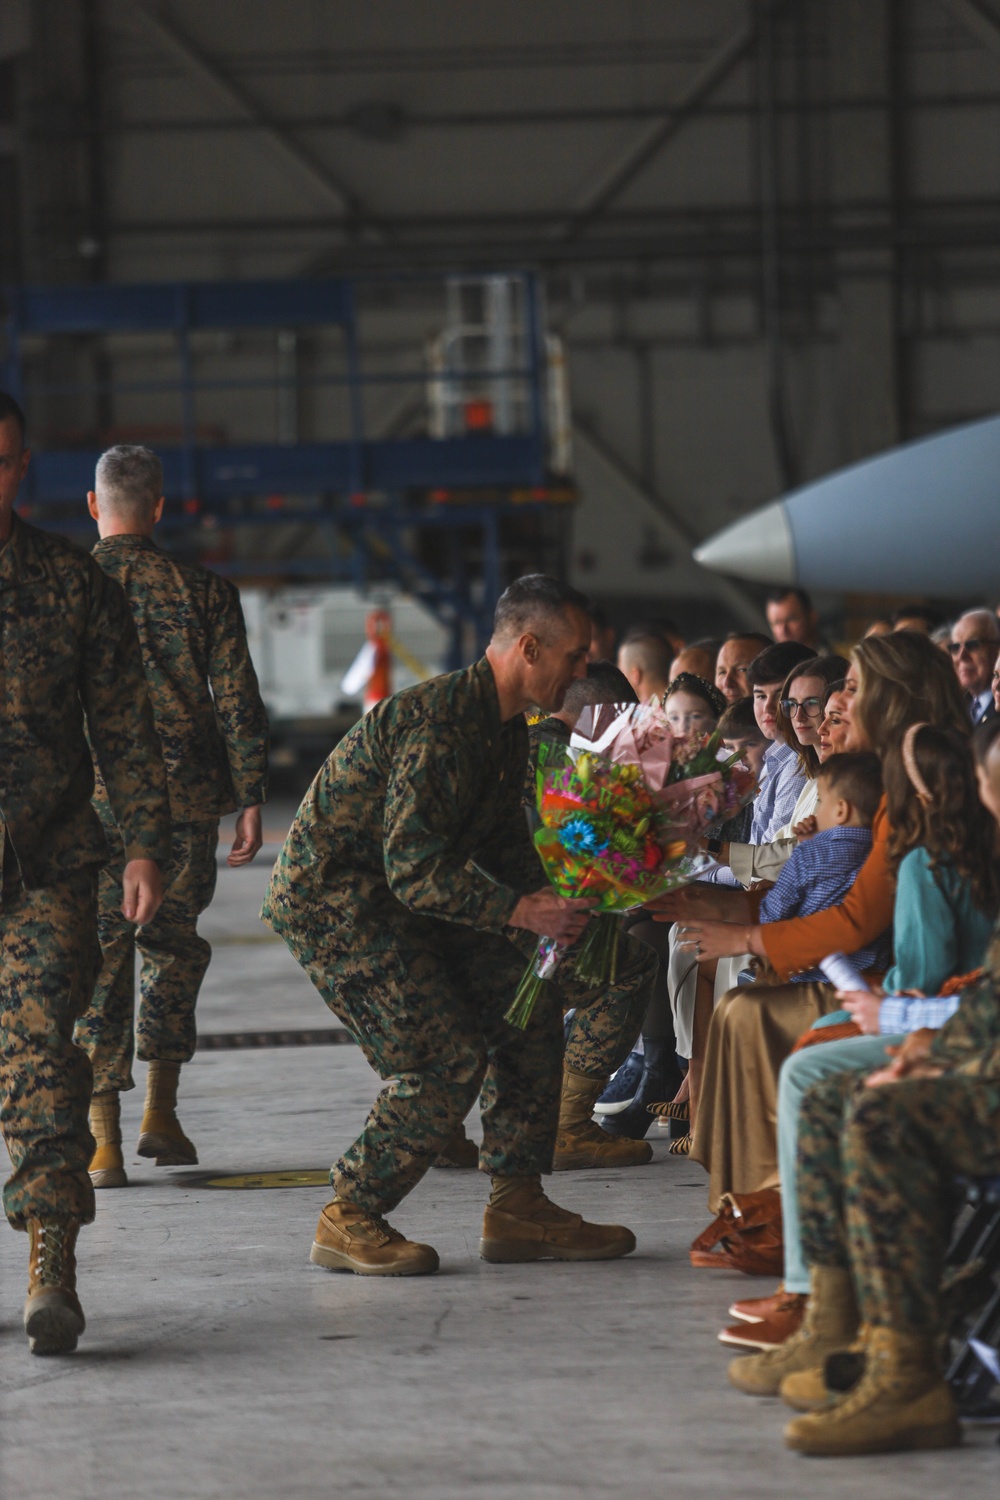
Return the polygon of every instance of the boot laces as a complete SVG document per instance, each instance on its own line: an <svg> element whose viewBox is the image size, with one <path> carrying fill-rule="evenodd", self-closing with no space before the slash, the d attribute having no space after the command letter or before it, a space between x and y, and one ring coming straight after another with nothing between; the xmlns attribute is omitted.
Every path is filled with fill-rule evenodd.
<svg viewBox="0 0 1000 1500"><path fill-rule="evenodd" d="M40 1224L38 1231L38 1282L47 1285L62 1285L66 1275L68 1256L67 1234L68 1226L60 1224Z"/></svg>
<svg viewBox="0 0 1000 1500"><path fill-rule="evenodd" d="M359 1227L374 1231L373 1238L380 1239L383 1243L390 1242L399 1242L405 1239L402 1233L391 1226L381 1215L369 1214L359 1221Z"/></svg>

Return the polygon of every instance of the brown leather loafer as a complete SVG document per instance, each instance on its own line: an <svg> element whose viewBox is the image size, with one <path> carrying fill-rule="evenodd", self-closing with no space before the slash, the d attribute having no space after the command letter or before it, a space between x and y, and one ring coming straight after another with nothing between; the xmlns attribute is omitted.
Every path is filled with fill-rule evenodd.
<svg viewBox="0 0 1000 1500"><path fill-rule="evenodd" d="M805 1314L808 1298L804 1295L789 1294L781 1305L773 1310L769 1316L756 1323L740 1323L722 1330L718 1336L719 1341L728 1345L764 1350L782 1344L801 1327Z"/></svg>
<svg viewBox="0 0 1000 1500"><path fill-rule="evenodd" d="M788 1296L797 1295L786 1292L783 1284L779 1284L775 1292L766 1297L738 1300L731 1304L728 1310L730 1316L740 1321L754 1323L762 1321L780 1306Z"/></svg>

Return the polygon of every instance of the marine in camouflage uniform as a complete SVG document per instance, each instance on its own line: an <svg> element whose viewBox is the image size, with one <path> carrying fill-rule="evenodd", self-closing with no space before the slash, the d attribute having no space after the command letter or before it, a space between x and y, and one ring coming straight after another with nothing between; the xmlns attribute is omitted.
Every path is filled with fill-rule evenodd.
<svg viewBox="0 0 1000 1500"><path fill-rule="evenodd" d="M963 993L958 1010L932 1041L928 1060L946 1070L940 1078L908 1078L872 1089L854 1074L840 1074L813 1087L805 1094L799 1139L800 1169L799 1203L807 1262L852 1268L862 1322L933 1335L939 1332L939 1287L954 1211L953 1177L1000 1173L1000 928L996 930L987 955L987 976Z"/></svg>
<svg viewBox="0 0 1000 1500"><path fill-rule="evenodd" d="M172 830L164 901L153 922L136 928L121 916L122 843L100 779L95 800L113 855L99 882L99 931L104 963L90 1003L76 1027L76 1039L93 1063L95 1104L91 1121L99 1147L91 1167L96 1186L124 1186L117 1094L133 1087L132 1056L154 1065L147 1075L147 1103L138 1150L161 1164L197 1161L197 1154L174 1120L177 1069L192 1058L196 1042L195 1007L211 954L210 944L197 932L197 921L214 896L220 815L261 804L266 799L268 722L248 648L238 590L210 570L174 559L141 531L103 535L92 553L100 567L124 588L138 632L149 695L167 772ZM160 465L149 450L123 448L104 456L124 455L126 479L130 455L139 455L139 478ZM141 955L140 1004L135 1016L135 950Z"/></svg>
<svg viewBox="0 0 1000 1500"><path fill-rule="evenodd" d="M527 753L527 730L522 711L503 719L493 665L485 658L468 669L437 678L382 702L345 737L315 777L278 857L262 910L263 920L281 935L334 1014L346 1025L385 1084L359 1137L330 1169L336 1197L322 1215L312 1258L332 1267L383 1274L385 1256L394 1275L437 1268L431 1247L409 1246L383 1219L420 1180L479 1096L484 1137L479 1166L494 1178L494 1197L514 1192L514 1212L536 1216L527 1231L536 1241L516 1259L552 1254L552 1235L568 1240L567 1259L625 1254L635 1239L626 1231L590 1226L550 1204L538 1187L538 1175L550 1171L556 1131L562 1052L562 1011L554 991L543 995L526 1030L504 1021L525 968L509 927L535 854L528 841L521 799ZM579 608L572 617L581 668L589 636L588 619ZM606 1235L605 1247L576 1252L590 1231ZM543 579L561 597L573 594ZM536 868L530 886L542 885Z"/></svg>
<svg viewBox="0 0 1000 1500"><path fill-rule="evenodd" d="M0 631L4 710L0 720L0 1010L2 1129L14 1169L4 1188L4 1208L11 1225L31 1233L31 1269L25 1323L35 1353L72 1350L84 1323L75 1292L75 1230L94 1217L94 1193L87 1169L93 1146L87 1120L92 1066L72 1038L74 1021L85 1006L99 965L95 886L109 849L91 801L94 779L89 733L129 859L165 863L169 847L169 818L164 767L148 698L134 626L122 591L84 552L13 517L11 534L0 552ZM27 464L18 409L6 397L0 407L0 465L8 465L14 448L22 474Z"/></svg>
<svg viewBox="0 0 1000 1500"><path fill-rule="evenodd" d="M803 1250L810 1267L812 1290L804 1327L783 1346L731 1366L730 1378L744 1390L762 1393L761 1379L783 1372L778 1390L793 1407L812 1412L789 1425L785 1441L803 1452L831 1455L955 1445L960 1431L950 1390L941 1377L939 1355L942 1318L940 1287L956 1207L954 1178L1000 1172L1000 924L988 951L986 978L963 992L958 1011L932 1039L925 1065L941 1076L922 1076L919 1064L910 1075L871 1087L855 1071L828 1078L806 1091L800 1116L798 1194ZM829 1355L852 1344L857 1352L851 1373L843 1360L834 1377L845 1394L832 1398L826 1387Z"/></svg>

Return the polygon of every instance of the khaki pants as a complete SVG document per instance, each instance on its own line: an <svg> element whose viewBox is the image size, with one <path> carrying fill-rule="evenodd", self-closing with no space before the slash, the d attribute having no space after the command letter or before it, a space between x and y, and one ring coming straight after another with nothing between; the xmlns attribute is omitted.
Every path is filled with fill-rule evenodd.
<svg viewBox="0 0 1000 1500"><path fill-rule="evenodd" d="M761 984L731 990L719 1000L711 1021L691 1156L709 1169L709 1210L718 1212L722 1193L745 1193L778 1185L777 1136L777 1086L780 1067L800 1036L820 1017L838 1008L833 985L806 982L772 986Z"/></svg>

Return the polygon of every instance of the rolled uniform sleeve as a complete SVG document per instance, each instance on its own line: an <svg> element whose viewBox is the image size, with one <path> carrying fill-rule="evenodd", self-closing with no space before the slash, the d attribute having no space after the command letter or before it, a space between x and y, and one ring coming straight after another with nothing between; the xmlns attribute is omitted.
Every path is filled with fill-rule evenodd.
<svg viewBox="0 0 1000 1500"><path fill-rule="evenodd" d="M397 748L387 786L383 829L384 865L387 882L394 896L411 911L468 926L499 931L505 927L521 895L513 888L493 881L470 864L467 848L463 848L463 832L478 813L474 803L479 778L470 778L456 751L429 740L423 731L415 727ZM513 791L519 800L520 786Z"/></svg>
<svg viewBox="0 0 1000 1500"><path fill-rule="evenodd" d="M269 723L248 647L246 629L238 592L232 584L213 575L209 603L209 676L217 717L223 738L235 797L241 807L257 805L267 800Z"/></svg>
<svg viewBox="0 0 1000 1500"><path fill-rule="evenodd" d="M148 695L136 629L122 588L94 565L81 668L80 691L90 736L114 817L122 836L126 860L149 859L163 866L169 857L171 828L166 772Z"/></svg>

